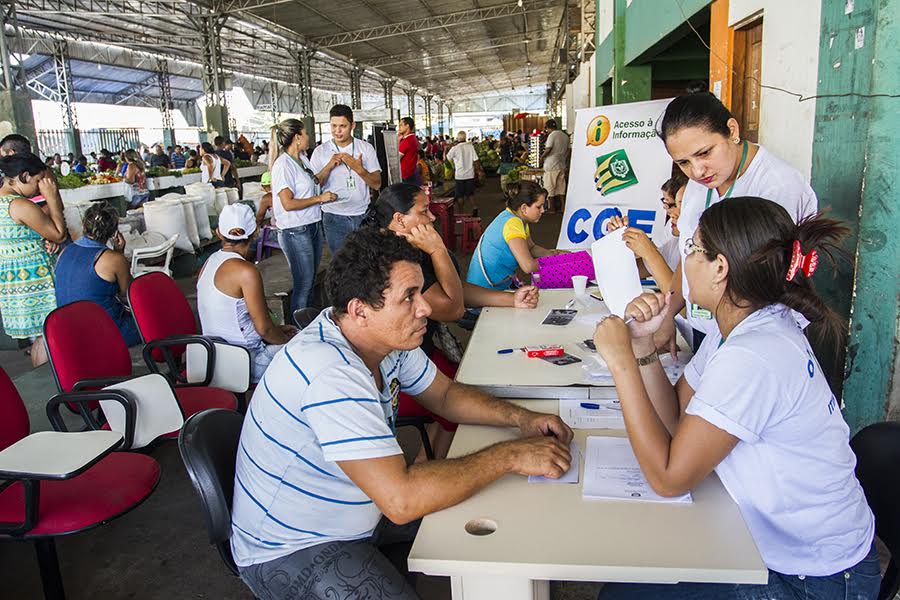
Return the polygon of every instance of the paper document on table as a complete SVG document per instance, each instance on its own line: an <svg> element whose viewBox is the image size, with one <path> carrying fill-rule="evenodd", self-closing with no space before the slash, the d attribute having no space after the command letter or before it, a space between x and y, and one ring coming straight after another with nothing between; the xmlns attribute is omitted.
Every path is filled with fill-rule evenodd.
<svg viewBox="0 0 900 600"><path fill-rule="evenodd" d="M560 478L554 479L542 476L529 476L528 483L559 483L570 484L579 482L580 466L582 454L580 447L577 442L573 440L570 444L571 462L569 470Z"/></svg>
<svg viewBox="0 0 900 600"><path fill-rule="evenodd" d="M559 415L562 420L573 429L624 429L624 421L618 399L608 399L596 400L592 399L588 401L581 399L559 399ZM583 404L596 405L600 408L585 408Z"/></svg>
<svg viewBox="0 0 900 600"><path fill-rule="evenodd" d="M640 296L643 291L634 253L627 247L623 238L625 228L620 228L606 235L592 244L592 256L599 290L610 312L622 318L629 302Z"/></svg>
<svg viewBox="0 0 900 600"><path fill-rule="evenodd" d="M604 361L598 356L592 355L584 358L583 370L584 372L583 383L593 385L614 385L612 375ZM670 353L660 355L660 363L673 386L682 375L687 364L693 356L690 352L680 350L678 360L673 359Z"/></svg>
<svg viewBox="0 0 900 600"><path fill-rule="evenodd" d="M692 498L690 493L670 498L660 496L653 491L643 474L627 438L588 436L587 441L587 450L585 456L585 472L583 490L583 498L590 499L625 500L667 503L692 503Z"/></svg>

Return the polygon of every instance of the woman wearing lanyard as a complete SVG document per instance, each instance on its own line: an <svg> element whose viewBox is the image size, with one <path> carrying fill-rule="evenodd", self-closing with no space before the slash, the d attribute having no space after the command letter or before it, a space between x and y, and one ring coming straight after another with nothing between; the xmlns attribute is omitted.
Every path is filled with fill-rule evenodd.
<svg viewBox="0 0 900 600"><path fill-rule="evenodd" d="M658 133L673 160L689 178L684 194L679 221L682 261L673 278L674 297L670 309L670 316L677 314L685 305L689 296L689 284L683 273L683 261L688 256L683 241L691 238L705 209L732 196L753 196L767 198L784 207L795 221L816 213L817 198L805 178L795 169L761 146L742 139L737 121L723 104L711 93L701 92L677 97L669 104L662 119ZM705 335L717 332L716 323L709 312L690 305L686 313L690 325ZM656 338L658 342L668 341L670 350L674 351L674 323L671 317Z"/></svg>
<svg viewBox="0 0 900 600"><path fill-rule="evenodd" d="M819 261L818 251L828 258L849 230L838 222L820 217L805 218L795 225L793 215L773 201L744 196L710 206L686 243L689 252L682 265L690 284L691 301L713 314L718 330L707 336L674 388L660 365L652 335L664 320L670 297L651 293L638 296L624 312L635 320L629 325L616 316L599 323L593 341L613 375L631 447L651 488L665 497L685 494L714 471L738 506L768 570L767 584L753 585L687 583L674 585L607 585L599 597L603 600L640 598L669 599L876 599L880 584L879 558L873 542L875 521L854 471L856 459L849 445L849 429L797 318L798 312L813 325L809 328L838 345L845 327L812 288L809 280Z"/></svg>
<svg viewBox="0 0 900 600"><path fill-rule="evenodd" d="M336 195L331 192L319 193L318 181L306 156L309 140L301 120L288 119L272 128L272 146L281 149L281 154L273 163L271 169L274 217L278 224L278 237L280 246L288 261L292 273L293 285L291 312L310 305L313 287L322 251L321 204L336 200Z"/></svg>

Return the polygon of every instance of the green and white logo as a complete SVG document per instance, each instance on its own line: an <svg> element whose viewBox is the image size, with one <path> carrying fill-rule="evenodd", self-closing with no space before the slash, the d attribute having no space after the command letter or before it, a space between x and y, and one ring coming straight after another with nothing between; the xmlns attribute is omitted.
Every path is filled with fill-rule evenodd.
<svg viewBox="0 0 900 600"><path fill-rule="evenodd" d="M594 176L594 180L597 190L604 196L638 183L638 180L628 157L624 149L620 149L613 152L597 157L597 169Z"/></svg>

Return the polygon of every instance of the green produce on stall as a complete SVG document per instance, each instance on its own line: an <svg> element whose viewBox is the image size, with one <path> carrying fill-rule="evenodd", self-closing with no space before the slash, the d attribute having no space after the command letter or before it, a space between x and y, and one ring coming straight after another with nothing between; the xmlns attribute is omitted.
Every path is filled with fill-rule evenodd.
<svg viewBox="0 0 900 600"><path fill-rule="evenodd" d="M73 189L85 186L87 183L83 177L76 173L72 172L69 174L64 176L57 174L57 181L59 189Z"/></svg>

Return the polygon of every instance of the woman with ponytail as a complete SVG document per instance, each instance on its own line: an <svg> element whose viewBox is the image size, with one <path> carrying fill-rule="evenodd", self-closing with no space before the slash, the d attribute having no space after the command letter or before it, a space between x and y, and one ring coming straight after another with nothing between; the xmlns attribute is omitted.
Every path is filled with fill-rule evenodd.
<svg viewBox="0 0 900 600"><path fill-rule="evenodd" d="M849 445L849 429L802 329L809 322L811 331L841 344L845 327L816 293L809 281L821 259L832 260L848 228L819 214L796 222L785 208L769 200L743 196L713 205L704 212L692 237L684 241L689 252L683 266L690 285L690 301L712 314L718 330L707 336L674 388L660 366L653 336L663 321L672 295L645 293L629 304L625 314L635 319L627 325L619 317L609 317L596 326L595 345L613 374L631 446L651 487L662 496L683 495L714 471L738 505L770 574L766 585L679 584L674 586L609 584L600 595L602 600L630 598L755 599L875 599L880 585L879 558L873 544L874 518L854 471L856 459Z"/></svg>
<svg viewBox="0 0 900 600"><path fill-rule="evenodd" d="M405 238L424 254L420 263L424 278L422 293L432 310L428 321L426 333L421 347L443 373L453 379L459 366L435 346L434 338L442 323L456 322L467 308L490 306L522 308L535 308L538 300L538 289L532 286L521 287L513 293L492 290L461 281L458 264L433 226L436 217L430 212L426 194L416 185L401 183L389 186L381 191L378 198L370 207L362 225L388 229ZM434 417L442 429L432 426L429 431L436 458L445 457L457 425L425 411L413 399L402 393L398 416L417 416L427 414Z"/></svg>
<svg viewBox="0 0 900 600"><path fill-rule="evenodd" d="M337 196L331 192L321 193L318 181L306 154L309 146L309 139L302 122L296 119L286 119L272 129L272 153L277 148L281 153L271 164L272 197L274 217L278 224L278 235L279 243L288 261L292 274L293 286L291 311L310 306L315 278L321 257L323 238L321 205L336 200Z"/></svg>
<svg viewBox="0 0 900 600"><path fill-rule="evenodd" d="M669 317L676 315L687 304L686 316L690 325L703 334L717 333L713 315L688 302L689 284L683 272L684 261L688 255L683 242L692 236L702 214L708 207L736 196L753 196L769 199L784 207L795 222L817 213L817 197L805 177L790 165L761 146L743 138L737 121L719 99L709 92L700 91L675 98L667 107L657 131L672 159L689 179L683 197L679 224L682 260L672 279L672 288L675 292ZM674 321L670 317L658 339L661 345L666 340L674 351ZM701 340L703 336L695 335L695 340Z"/></svg>

